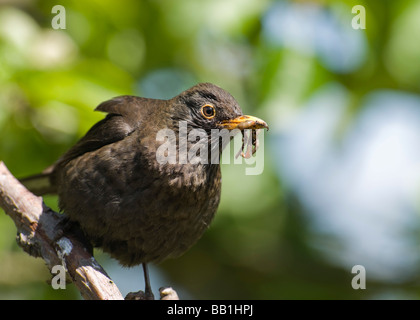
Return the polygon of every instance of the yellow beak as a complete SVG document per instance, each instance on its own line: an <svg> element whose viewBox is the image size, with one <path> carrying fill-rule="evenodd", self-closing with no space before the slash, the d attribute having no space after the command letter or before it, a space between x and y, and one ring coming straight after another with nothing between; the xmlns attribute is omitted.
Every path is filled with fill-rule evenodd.
<svg viewBox="0 0 420 320"><path fill-rule="evenodd" d="M250 129L259 129L264 128L269 129L269 127L265 121L256 117L247 115L243 115L241 116L231 120L225 120L221 122L220 126L229 130L237 129L241 130Z"/></svg>

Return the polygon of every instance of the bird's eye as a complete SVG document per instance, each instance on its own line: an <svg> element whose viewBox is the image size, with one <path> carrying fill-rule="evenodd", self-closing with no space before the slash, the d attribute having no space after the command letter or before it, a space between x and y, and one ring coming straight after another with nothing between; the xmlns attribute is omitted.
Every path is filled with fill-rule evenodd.
<svg viewBox="0 0 420 320"><path fill-rule="evenodd" d="M208 119L212 119L216 115L216 111L214 107L214 106L207 104L203 106L202 105L201 111L202 115L206 118Z"/></svg>

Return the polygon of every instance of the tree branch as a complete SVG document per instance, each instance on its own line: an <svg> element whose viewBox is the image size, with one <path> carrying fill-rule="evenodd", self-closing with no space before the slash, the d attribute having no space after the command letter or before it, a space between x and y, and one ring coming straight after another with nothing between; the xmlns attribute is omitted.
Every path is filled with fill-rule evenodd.
<svg viewBox="0 0 420 320"><path fill-rule="evenodd" d="M65 267L72 281L85 299L108 300L118 300L124 299L117 287L104 270L96 261L88 249L84 245L82 241L72 234L64 234L60 226L63 222L64 217L46 206L41 198L34 195L25 188L8 170L4 164L0 161L0 207L12 218L17 228L17 242L26 252L35 257L41 257L46 263L50 271L57 265Z"/></svg>

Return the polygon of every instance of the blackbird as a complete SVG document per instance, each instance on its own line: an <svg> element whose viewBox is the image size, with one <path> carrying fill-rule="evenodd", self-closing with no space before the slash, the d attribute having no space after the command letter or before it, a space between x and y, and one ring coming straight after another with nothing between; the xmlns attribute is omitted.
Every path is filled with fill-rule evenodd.
<svg viewBox="0 0 420 320"><path fill-rule="evenodd" d="M143 265L146 286L145 291L146 297L153 298L146 264L180 256L198 240L209 226L219 205L221 190L221 174L219 161L181 162L179 154L176 161L161 162L156 154L163 141L157 138L159 131L169 129L175 132L177 152L183 139L180 135L180 123L186 124L187 132L197 128L209 133L213 129L250 129L269 128L263 120L250 116L244 116L238 103L229 93L217 86L209 83L201 83L168 100L151 99L132 96L120 96L101 103L95 110L107 113L106 117L97 123L66 153L54 164L41 174L21 180L36 195L58 193L59 207L71 222L77 223L93 246L101 248L124 266ZM188 138L185 142L188 150L195 143ZM218 144L220 150L224 144Z"/></svg>

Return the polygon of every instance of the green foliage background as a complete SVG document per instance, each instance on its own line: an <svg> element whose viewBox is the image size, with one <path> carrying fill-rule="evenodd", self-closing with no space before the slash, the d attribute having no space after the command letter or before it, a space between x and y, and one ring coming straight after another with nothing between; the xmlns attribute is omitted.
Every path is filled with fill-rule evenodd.
<svg viewBox="0 0 420 320"><path fill-rule="evenodd" d="M285 46L274 45L264 34L264 20L278 2L267 0L181 0L65 1L58 3L66 8L66 30L53 30L50 23L55 15L50 12L56 1L43 0L39 1L7 1L0 5L0 158L17 177L40 172L52 163L104 115L92 111L99 103L117 95L128 94L158 98L169 98L198 82L212 82L228 90L240 103L245 113L266 119L272 128L265 136L268 141L282 125L278 121L297 111L324 84L334 81L345 87L351 93L351 109L343 116L336 140L362 109L361 100L369 91L386 88L419 94L420 72L420 43L418 39L420 5L415 1L291 1L287 3L320 10L335 16L350 27L352 17L351 8L358 3L366 6L367 30L352 30L365 34L367 57L362 64L346 72L338 72L325 67L319 55L302 53ZM417 279L395 282L375 280L369 281L367 290L353 290L350 284L353 276L349 270L322 255L311 244L310 222L298 196L284 183L283 178L274 168L280 157L270 150L276 144L266 144L264 174L256 176L244 176L242 166L224 165L222 202L214 222L203 238L183 257L165 262L154 268L162 278L152 279L153 287L171 285L189 298L206 299L365 299L378 297L389 292L398 292L397 296L418 298L420 294ZM41 260L27 256L15 243L16 230L9 217L0 213L0 299L72 299L80 297L71 284L64 290L54 290L46 283L51 276ZM131 292L142 288L141 272L139 268L137 281ZM128 270L116 268L119 277L132 277ZM101 262L106 266L113 263L98 251ZM48 196L47 203L56 209L56 199ZM325 238L326 242L334 243L335 239ZM284 109L285 103L292 107Z"/></svg>

